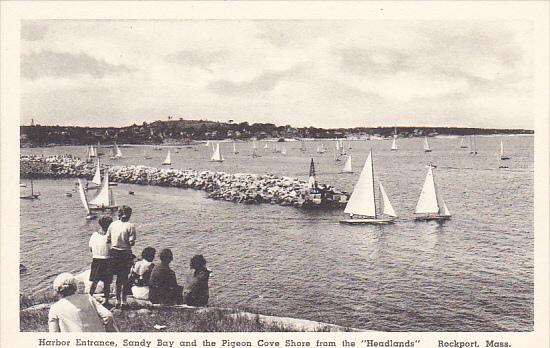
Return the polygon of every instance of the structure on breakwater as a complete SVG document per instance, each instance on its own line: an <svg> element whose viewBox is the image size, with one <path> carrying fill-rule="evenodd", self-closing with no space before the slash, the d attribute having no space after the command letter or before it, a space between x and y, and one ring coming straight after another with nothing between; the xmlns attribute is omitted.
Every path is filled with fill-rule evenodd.
<svg viewBox="0 0 550 348"><path fill-rule="evenodd" d="M311 194L311 188L305 181L287 177L279 177L269 174L264 175L250 174L230 174L222 172L187 170L158 168L138 165L136 166L109 166L109 180L114 182L145 185L167 186L182 188L189 188L206 191L209 198L249 204L266 203L314 209L316 208L331 209L343 207L347 201L348 195L329 186L321 184L316 185L315 192L323 192L321 201ZM91 179L95 170L95 164L86 162L76 157L69 155L44 157L38 156L20 156L20 178L86 178ZM102 164L102 171L108 167Z"/></svg>

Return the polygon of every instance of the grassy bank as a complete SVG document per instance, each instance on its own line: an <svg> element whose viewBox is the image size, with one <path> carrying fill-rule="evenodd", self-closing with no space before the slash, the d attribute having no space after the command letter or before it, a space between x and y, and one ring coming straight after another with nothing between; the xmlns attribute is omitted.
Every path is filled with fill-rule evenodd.
<svg viewBox="0 0 550 348"><path fill-rule="evenodd" d="M348 329L332 325L286 318L270 317L249 309L231 309L210 307L206 308L184 308L143 306L136 303L130 303L130 309L124 311L112 309L117 326L121 332L159 332L153 326L158 325L167 326L161 331L176 332L281 332L304 331L348 331ZM54 302L57 298L52 294L45 294L37 296L20 296L20 330L26 332L45 332L49 330L47 325L49 306L45 305Z"/></svg>

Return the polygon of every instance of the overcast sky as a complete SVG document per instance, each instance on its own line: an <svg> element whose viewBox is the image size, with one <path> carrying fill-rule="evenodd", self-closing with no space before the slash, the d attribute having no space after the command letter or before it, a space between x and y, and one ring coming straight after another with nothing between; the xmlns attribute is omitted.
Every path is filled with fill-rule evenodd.
<svg viewBox="0 0 550 348"><path fill-rule="evenodd" d="M242 21L202 20L180 21L110 21L26 20L21 26L21 122L27 125L32 117L39 124L120 126L173 117L227 121L270 122L279 125L330 127L417 125L517 128L533 128L532 96L532 27L529 22L509 21L377 21L356 20Z"/></svg>

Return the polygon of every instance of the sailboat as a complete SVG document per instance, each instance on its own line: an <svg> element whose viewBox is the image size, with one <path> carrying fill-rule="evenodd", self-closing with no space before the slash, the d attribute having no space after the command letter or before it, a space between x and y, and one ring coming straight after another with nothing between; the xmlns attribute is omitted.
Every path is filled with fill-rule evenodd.
<svg viewBox="0 0 550 348"><path fill-rule="evenodd" d="M351 142L352 141L348 141L348 149L351 150L352 149Z"/></svg>
<svg viewBox="0 0 550 348"><path fill-rule="evenodd" d="M470 150L471 148L470 154L476 155L477 153L477 146L476 137L474 134L471 138L471 145Z"/></svg>
<svg viewBox="0 0 550 348"><path fill-rule="evenodd" d="M31 200L38 199L40 195L40 193L35 193L34 190L33 181L31 178L30 183L31 189L31 193L26 195L21 195L20 198L22 199L26 199Z"/></svg>
<svg viewBox="0 0 550 348"><path fill-rule="evenodd" d="M424 141L424 152L430 152L432 151L429 145L427 136L425 136Z"/></svg>
<svg viewBox="0 0 550 348"><path fill-rule="evenodd" d="M93 158L97 156L95 155L97 155L95 150L93 146L90 146L88 150L88 158Z"/></svg>
<svg viewBox="0 0 550 348"><path fill-rule="evenodd" d="M215 149L211 158L210 161L215 162L223 162L223 156L222 156L220 151L220 147L219 143L216 143Z"/></svg>
<svg viewBox="0 0 550 348"><path fill-rule="evenodd" d="M352 168L352 159L350 154L347 159L341 172L342 173L353 173Z"/></svg>
<svg viewBox="0 0 550 348"><path fill-rule="evenodd" d="M422 220L426 221L429 220L445 220L450 219L451 215L442 197L436 184L433 172L433 167L430 163L426 177L415 211L415 220L419 221Z"/></svg>
<svg viewBox="0 0 550 348"><path fill-rule="evenodd" d="M500 160L509 160L510 158L510 157L505 155L504 152L503 142L501 139L500 146Z"/></svg>
<svg viewBox="0 0 550 348"><path fill-rule="evenodd" d="M96 185L94 186L89 186L89 183L86 184L86 190L91 190L98 189L98 188L101 184L101 171L99 158L98 157L96 169L93 177L91 182Z"/></svg>
<svg viewBox="0 0 550 348"><path fill-rule="evenodd" d="M268 146L267 141L264 146L264 150L268 150L269 147Z"/></svg>
<svg viewBox="0 0 550 348"><path fill-rule="evenodd" d="M114 197L113 192L109 187L108 169L106 168L103 181L96 196L89 202L89 210L93 212L93 211L102 210L100 211L109 210L113 211L119 207L116 204Z"/></svg>
<svg viewBox="0 0 550 348"><path fill-rule="evenodd" d="M468 146L464 144L464 137L462 137L461 140L460 144L460 148L467 148Z"/></svg>
<svg viewBox="0 0 550 348"><path fill-rule="evenodd" d="M369 154L352 194L345 208L344 212L350 215L350 219L340 220L340 223L349 224L387 224L392 223L397 216L380 181L379 184L379 210L376 206L377 197L374 180L374 172L372 156L372 149Z"/></svg>
<svg viewBox="0 0 550 348"><path fill-rule="evenodd" d="M286 156L287 154L287 152L286 147L283 147L281 151L281 154Z"/></svg>
<svg viewBox="0 0 550 348"><path fill-rule="evenodd" d="M334 160L338 162L341 161L339 157L339 151L336 147L335 149L334 156Z"/></svg>
<svg viewBox="0 0 550 348"><path fill-rule="evenodd" d="M303 141L302 139L301 144L300 150L303 152L307 151L306 150L306 146L305 141Z"/></svg>
<svg viewBox="0 0 550 348"><path fill-rule="evenodd" d="M211 141L207 141L205 144L206 147L209 147L211 145L210 142Z"/></svg>
<svg viewBox="0 0 550 348"><path fill-rule="evenodd" d="M171 154L169 149L168 152L167 156L162 164L163 165L170 165L172 164L171 159Z"/></svg>
<svg viewBox="0 0 550 348"><path fill-rule="evenodd" d="M233 152L234 154L238 154L239 153L236 149L236 145L234 141L233 143Z"/></svg>
<svg viewBox="0 0 550 348"><path fill-rule="evenodd" d="M78 187L80 198L87 213L86 218L86 220L90 220L96 217L98 217L90 211L89 204L85 193L84 188L80 179L78 179L78 183L79 189Z"/></svg>
<svg viewBox="0 0 550 348"><path fill-rule="evenodd" d="M340 154L342 155L346 155L346 153L344 145L343 140L340 140L339 149L340 147Z"/></svg>
<svg viewBox="0 0 550 348"><path fill-rule="evenodd" d="M118 147L116 143L114 143L112 151L113 157L112 155L111 159L115 159L122 158L122 153L119 147Z"/></svg>
<svg viewBox="0 0 550 348"><path fill-rule="evenodd" d="M254 158L260 157L257 152L257 145L255 141L253 141L253 147L251 157Z"/></svg>

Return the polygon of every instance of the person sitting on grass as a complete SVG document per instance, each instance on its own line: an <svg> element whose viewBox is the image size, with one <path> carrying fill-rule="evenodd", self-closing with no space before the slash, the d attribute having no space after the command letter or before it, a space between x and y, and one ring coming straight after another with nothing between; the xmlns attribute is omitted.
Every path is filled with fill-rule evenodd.
<svg viewBox="0 0 550 348"><path fill-rule="evenodd" d="M53 284L54 289L62 298L51 306L48 315L48 327L50 332L93 332L118 331L112 313L91 296L88 294L77 294L77 283L75 277L69 273L62 273L55 278Z"/></svg>
<svg viewBox="0 0 550 348"><path fill-rule="evenodd" d="M108 216L102 216L98 222L101 227L98 231L93 233L89 241L89 246L93 256L91 267L90 275L89 279L92 283L90 287L89 293L93 296L99 281L103 281L104 305L109 306L110 291L110 287L112 280L112 273L110 265L110 244L107 243L107 238L106 233L110 224L113 222L112 218Z"/></svg>
<svg viewBox="0 0 550 348"><path fill-rule="evenodd" d="M141 253L142 259L136 262L132 268L131 273L129 279L129 284L128 288L131 289L134 298L138 299L147 300L149 299L149 284L151 273L154 267L153 261L155 257L156 251L153 247L145 247Z"/></svg>
<svg viewBox="0 0 550 348"><path fill-rule="evenodd" d="M153 304L161 304L166 305L183 304L183 287L178 285L174 271L170 269L169 264L173 259L173 255L170 249L162 249L159 255L161 262L153 268L151 275L149 284L150 290L149 296L150 300Z"/></svg>
<svg viewBox="0 0 550 348"><path fill-rule="evenodd" d="M201 255L194 255L190 261L190 268L193 273L187 279L184 295L184 301L187 305L199 307L203 307L207 305L209 297L209 288L208 284L211 271L206 266L206 259Z"/></svg>

